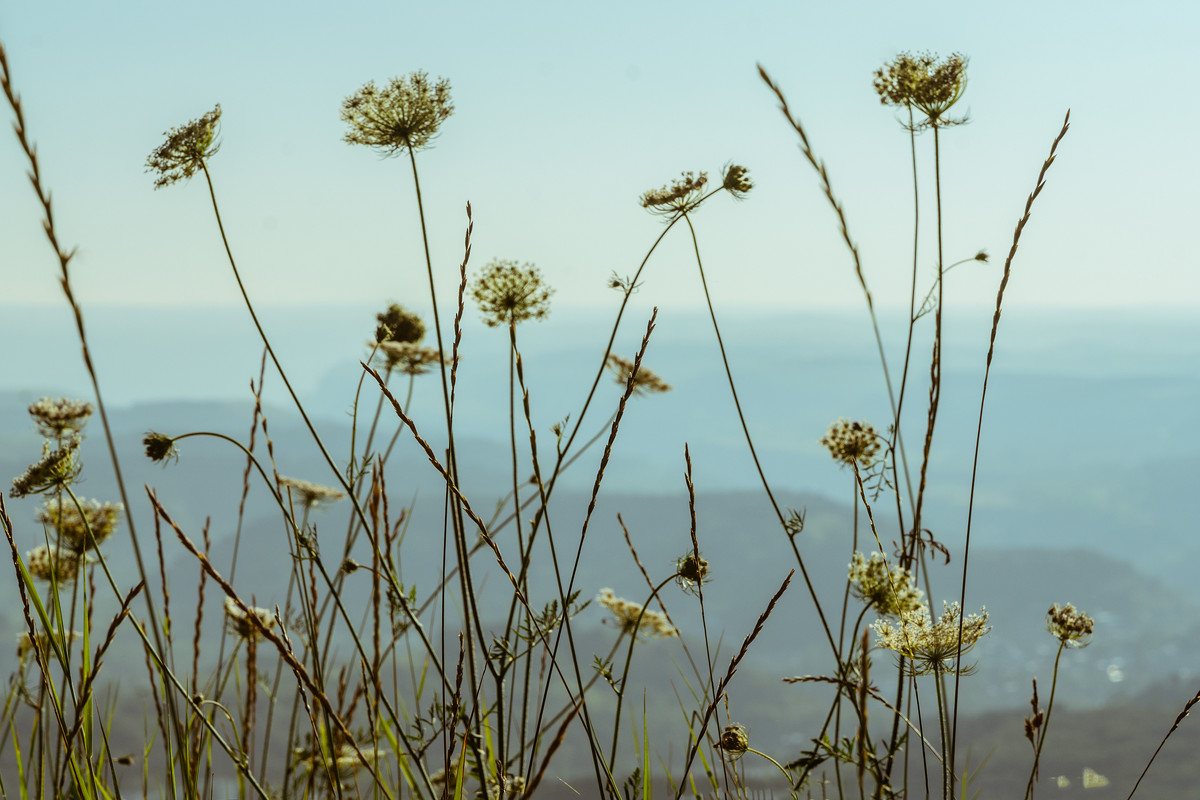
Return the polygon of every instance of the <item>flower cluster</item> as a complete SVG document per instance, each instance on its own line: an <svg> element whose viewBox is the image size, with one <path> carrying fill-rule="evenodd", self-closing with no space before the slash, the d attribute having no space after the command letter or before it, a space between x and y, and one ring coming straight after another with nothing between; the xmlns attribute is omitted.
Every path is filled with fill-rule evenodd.
<svg viewBox="0 0 1200 800"><path fill-rule="evenodd" d="M159 174L154 183L156 189L163 188L179 181L188 179L204 167L206 161L219 151L218 137L221 108L218 103L211 111L185 125L166 132L167 140L148 157L145 171Z"/></svg>
<svg viewBox="0 0 1200 800"><path fill-rule="evenodd" d="M148 432L143 439L146 457L157 463L162 461L164 465L168 459L178 459L178 453L172 437L156 432Z"/></svg>
<svg viewBox="0 0 1200 800"><path fill-rule="evenodd" d="M1094 626L1094 619L1087 614L1077 610L1071 603L1064 606L1053 604L1047 612L1046 622L1048 631L1065 645L1074 648L1082 648L1087 646L1090 642Z"/></svg>
<svg viewBox="0 0 1200 800"><path fill-rule="evenodd" d="M287 489L300 500L302 506L309 508L324 502L332 502L344 497L344 492L334 488L318 484L305 480L280 476L278 480L281 489Z"/></svg>
<svg viewBox="0 0 1200 800"><path fill-rule="evenodd" d="M399 304L390 304L386 311L376 315L378 322L375 335L375 342L380 343L390 342L403 343L418 343L425 335L425 325L418 315L407 310Z"/></svg>
<svg viewBox="0 0 1200 800"><path fill-rule="evenodd" d="M624 358L614 353L610 353L607 360L607 366L615 373L617 384L627 385L632 375L634 393L641 394L669 392L673 388L663 380L655 373L644 366L640 366L634 374L634 362Z"/></svg>
<svg viewBox="0 0 1200 800"><path fill-rule="evenodd" d="M403 150L416 150L425 147L436 135L440 126L455 110L450 98L450 83L442 77L432 83L425 71L416 71L403 78L392 78L384 88L378 88L372 80L343 101L340 117L350 127L344 138L347 143L366 145L391 155Z"/></svg>
<svg viewBox="0 0 1200 800"><path fill-rule="evenodd" d="M884 619L877 620L871 627L878 636L877 645L894 651L910 661L913 675L934 674L970 674L974 667L961 665L961 657L972 649L982 636L990 631L986 609L981 609L980 614L971 614L963 618L958 603L944 604L943 614L935 623L932 619L927 605L923 605L917 610L902 614L898 625ZM959 637L960 619L962 631Z"/></svg>
<svg viewBox="0 0 1200 800"><path fill-rule="evenodd" d="M77 578L81 564L85 562L84 556L77 551L56 545L41 545L25 553L25 564L31 576L36 579L63 584L72 582Z"/></svg>
<svg viewBox="0 0 1200 800"><path fill-rule="evenodd" d="M20 632L17 638L17 658L22 662L37 649L57 659L57 653L52 643L61 641L57 634L39 633L35 641L28 632ZM81 633L72 631L67 638L70 642L81 638Z"/></svg>
<svg viewBox="0 0 1200 800"><path fill-rule="evenodd" d="M743 199L748 192L755 186L748 176L749 171L746 167L735 164L729 164L724 168L722 188L726 190L736 199Z"/></svg>
<svg viewBox="0 0 1200 800"><path fill-rule="evenodd" d="M898 617L917 611L922 607L924 592L914 585L913 578L908 569L898 566L889 569L884 555L874 551L868 560L861 551L855 551L852 562L849 566L849 580L856 595L881 614Z"/></svg>
<svg viewBox="0 0 1200 800"><path fill-rule="evenodd" d="M59 546L78 553L82 553L95 548L114 533L124 506L120 503L104 502L80 498L78 505L72 500L61 499L46 501L37 513L38 521L54 528Z"/></svg>
<svg viewBox="0 0 1200 800"><path fill-rule="evenodd" d="M676 583L685 592L697 594L700 586L709 582L710 578L709 562L694 551L676 559Z"/></svg>
<svg viewBox="0 0 1200 800"><path fill-rule="evenodd" d="M716 746L725 752L731 760L737 760L749 750L749 737L747 729L743 726L738 724L732 724L725 727Z"/></svg>
<svg viewBox="0 0 1200 800"><path fill-rule="evenodd" d="M258 620L262 627L269 630L274 628L277 622L275 614L268 609L256 607L249 607L250 614L244 612L232 598L226 597L224 604L224 610L226 621L230 631L242 639L252 639L260 636L260 627L251 619L251 615Z"/></svg>
<svg viewBox="0 0 1200 800"><path fill-rule="evenodd" d="M827 448L834 460L848 466L856 463L861 467L869 467L879 450L879 437L874 428L866 422L853 422L841 417L837 422L832 424L825 435L818 442Z"/></svg>
<svg viewBox="0 0 1200 800"><path fill-rule="evenodd" d="M75 481L82 467L77 457L81 438L77 433L71 435L56 448L52 449L49 442L43 443L43 454L40 460L26 469L24 473L13 480L10 497L19 498L34 494L39 494L63 487Z"/></svg>
<svg viewBox="0 0 1200 800"><path fill-rule="evenodd" d="M514 324L530 319L541 320L548 316L550 309L549 300L554 290L543 283L541 272L531 264L519 265L516 261L500 259L488 264L472 286L471 293L483 314L483 321L490 327Z"/></svg>
<svg viewBox="0 0 1200 800"><path fill-rule="evenodd" d="M924 114L926 118L918 127L944 127L965 121L948 119L943 116L961 97L966 87L966 57L955 52L941 62L931 53L915 55L902 53L875 72L874 86L883 104L915 109Z"/></svg>
<svg viewBox="0 0 1200 800"><path fill-rule="evenodd" d="M647 191L641 195L640 202L642 206L653 213L669 216L686 213L696 208L703 197L704 188L707 182L707 175L704 171L697 174L689 171L682 173L680 178L658 189Z"/></svg>
<svg viewBox="0 0 1200 800"><path fill-rule="evenodd" d="M388 370L395 370L413 376L427 373L431 365L442 363L442 357L436 348L427 347L405 341L384 341L379 343L379 350L386 360L386 366Z"/></svg>
<svg viewBox="0 0 1200 800"><path fill-rule="evenodd" d="M678 630L668 622L665 616L631 601L616 597L611 589L603 588L597 597L597 602L612 612L617 622L625 633L634 633L652 638L678 637Z"/></svg>
<svg viewBox="0 0 1200 800"><path fill-rule="evenodd" d="M94 410L93 405L88 402L66 398L53 398L45 397L28 406L28 412L32 417L39 432L44 438L62 440L72 434L80 434Z"/></svg>

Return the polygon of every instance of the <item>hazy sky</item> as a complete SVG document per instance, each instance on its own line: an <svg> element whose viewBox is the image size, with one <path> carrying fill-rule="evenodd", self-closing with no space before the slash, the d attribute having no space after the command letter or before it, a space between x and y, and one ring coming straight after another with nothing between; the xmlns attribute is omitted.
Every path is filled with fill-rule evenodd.
<svg viewBox="0 0 1200 800"><path fill-rule="evenodd" d="M638 195L688 170L707 170L714 179L730 159L749 167L758 186L743 203L717 196L695 217L712 289L723 306L852 307L862 301L836 223L755 65L761 62L783 88L829 170L879 304L907 303L913 200L907 135L872 90L872 71L902 50L960 51L970 57L968 90L958 109L969 113L971 124L944 133L942 156L947 262L989 249L992 264L964 266L947 280L948 303L991 305L1014 225L1069 106L1073 123L1023 240L1006 304L1014 306L1200 306L1200 280L1189 230L1199 204L1193 67L1200 10L1184 2L1135 7L1126 2L894 3L723 2L489 3L163 3L6 2L0 8L0 33L54 199L60 236L79 247L74 279L84 304L236 304L238 300L201 179L155 192L143 164L167 130L222 104L222 148L211 164L223 216L251 294L261 304L424 304L427 291L408 164L344 143L338 104L363 83L423 69L451 80L456 110L432 149L418 154L437 270L449 296L461 255L466 201L472 202L476 221L472 268L501 257L538 264L565 305L612 305L607 276L632 272L663 224L638 206ZM54 267L14 136L0 135L0 304L60 303ZM680 229L651 262L643 291L647 302L693 305L701 301L689 242ZM927 278L935 265L930 232L920 266ZM923 166L931 167L932 136L918 140Z"/></svg>

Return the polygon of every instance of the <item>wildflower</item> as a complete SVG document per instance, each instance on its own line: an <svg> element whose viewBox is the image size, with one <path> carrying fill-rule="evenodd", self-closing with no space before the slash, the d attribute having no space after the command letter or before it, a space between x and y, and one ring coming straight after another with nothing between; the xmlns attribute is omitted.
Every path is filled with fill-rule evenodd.
<svg viewBox="0 0 1200 800"><path fill-rule="evenodd" d="M347 742L339 748L336 754L334 765L341 780L350 780L356 773L365 768L372 766L389 753L376 747L356 749Z"/></svg>
<svg viewBox="0 0 1200 800"><path fill-rule="evenodd" d="M966 87L966 57L955 52L940 62L932 53L916 54L903 53L875 72L874 86L883 104L919 110L927 118L916 127L942 127L962 123L966 119L948 119L943 116L961 97Z"/></svg>
<svg viewBox="0 0 1200 800"><path fill-rule="evenodd" d="M379 350L386 360L386 366L388 370L397 370L403 373L414 376L427 373L430 365L443 363L442 356L436 348L424 347L411 342L397 341L384 341L379 343Z"/></svg>
<svg viewBox="0 0 1200 800"><path fill-rule="evenodd" d="M531 264L520 266L513 260L495 260L487 265L472 287L472 296L482 311L485 324L491 327L518 323L528 319L544 319L549 313L549 299L554 290L543 284L541 272Z"/></svg>
<svg viewBox="0 0 1200 800"><path fill-rule="evenodd" d="M518 797L524 793L526 785L523 776L506 773L499 783L492 777L487 778L487 788L486 799L491 800L499 800ZM476 794L477 800L482 800L485 796L483 791L479 790Z"/></svg>
<svg viewBox="0 0 1200 800"><path fill-rule="evenodd" d="M221 108L218 104L211 111L185 125L166 132L167 140L148 157L145 171L156 173L155 189L163 188L181 180L188 179L204 167L206 161L219 151L218 137Z"/></svg>
<svg viewBox="0 0 1200 800"><path fill-rule="evenodd" d="M30 405L28 411L33 418L40 434L47 438L62 439L69 433L80 433L94 410L92 403L64 398L56 399L45 397Z"/></svg>
<svg viewBox="0 0 1200 800"><path fill-rule="evenodd" d="M622 598L616 597L611 589L604 588L597 597L597 602L612 612L624 632L642 635L652 638L678 636L678 630L668 622L664 615Z"/></svg>
<svg viewBox="0 0 1200 800"><path fill-rule="evenodd" d="M1109 779L1089 767L1084 767L1082 774L1082 786L1086 789L1103 787L1109 785Z"/></svg>
<svg viewBox="0 0 1200 800"><path fill-rule="evenodd" d="M60 500L49 500L37 512L38 521L55 529L59 545L76 553L83 553L98 546L114 533L124 507L121 503L101 502L97 500L87 500L80 498L77 506L74 501Z"/></svg>
<svg viewBox="0 0 1200 800"><path fill-rule="evenodd" d="M859 551L855 551L852 562L849 566L849 580L856 595L881 614L899 617L906 613L918 611L922 606L923 591L915 587L912 576L908 570L899 566L889 568L884 555L873 551L869 560Z"/></svg>
<svg viewBox="0 0 1200 800"><path fill-rule="evenodd" d="M653 213L669 216L685 213L695 209L703 198L702 194L707 181L707 174L702 171L698 175L689 171L681 174L681 177L659 189L648 191L642 194L640 201L642 206Z"/></svg>
<svg viewBox="0 0 1200 800"><path fill-rule="evenodd" d="M42 545L25 553L25 563L30 575L37 579L61 584L73 582L78 575L80 566L85 558L78 552L54 545L48 546Z"/></svg>
<svg viewBox="0 0 1200 800"><path fill-rule="evenodd" d="M226 597L224 604L224 609L227 624L231 632L243 639L251 639L260 636L260 627L252 620L251 616L257 619L261 627L269 630L275 627L277 620L275 614L268 609L256 607L249 607L249 615L230 597Z"/></svg>
<svg viewBox="0 0 1200 800"><path fill-rule="evenodd" d="M147 432L143 441L146 456L154 462L161 462L165 465L166 460L171 459L178 460L178 453L175 447L173 438L156 432Z"/></svg>
<svg viewBox="0 0 1200 800"><path fill-rule="evenodd" d="M748 169L742 165L730 164L724 168L722 188L728 191L735 199L743 199L754 186L753 182L748 178Z"/></svg>
<svg viewBox="0 0 1200 800"><path fill-rule="evenodd" d="M35 647L45 653L56 658L57 653L53 646L53 642L57 642L61 640L57 634L39 633L35 639L27 632L20 632L17 637L17 658L22 662L35 651ZM72 642L82 637L79 632L72 631L67 638Z"/></svg>
<svg viewBox="0 0 1200 800"><path fill-rule="evenodd" d="M24 473L13 480L10 497L19 498L34 494L44 493L70 484L77 478L82 466L77 459L77 450L82 438L77 434L73 434L58 448L52 450L48 442L43 444L43 454L40 460L26 469Z"/></svg>
<svg viewBox="0 0 1200 800"><path fill-rule="evenodd" d="M1050 633L1067 647L1078 648L1086 647L1090 642L1094 626L1093 618L1069 604L1061 607L1057 604L1053 604L1048 610L1046 620L1047 628Z"/></svg>
<svg viewBox="0 0 1200 800"><path fill-rule="evenodd" d="M405 78L392 78L387 86L380 90L372 80L343 101L340 117L350 127L344 138L347 143L371 146L390 156L403 149L416 150L426 146L436 135L440 126L455 110L450 100L450 83L442 78L431 84L425 71L414 71Z"/></svg>
<svg viewBox="0 0 1200 800"><path fill-rule="evenodd" d="M731 724L724 728L716 746L725 752L731 760L736 760L749 750L749 738L747 729L743 725Z"/></svg>
<svg viewBox="0 0 1200 800"><path fill-rule="evenodd" d="M285 488L299 496L302 505L307 508L313 507L323 502L333 502L344 496L343 492L337 489L321 485L304 480L285 477L279 477L279 484L281 488Z"/></svg>
<svg viewBox="0 0 1200 800"><path fill-rule="evenodd" d="M709 563L697 553L689 553L676 559L676 582L685 592L696 593L699 587L710 580L709 573Z"/></svg>
<svg viewBox="0 0 1200 800"><path fill-rule="evenodd" d="M897 626L885 619L878 620L870 626L878 636L877 645L895 651L912 662L911 667L914 675L931 674L971 674L973 667L961 665L961 656L971 650L981 637L989 631L987 609L981 609L981 614L971 614L962 620L962 636L960 641L959 634L961 611L958 603L945 604L942 616L933 623L927 604L917 610L903 613Z"/></svg>
<svg viewBox="0 0 1200 800"><path fill-rule="evenodd" d="M874 428L866 422L851 422L845 418L841 418L830 426L826 435L819 440L820 444L828 448L834 460L848 466L857 462L860 467L866 467L870 465L879 449L879 438Z"/></svg>
<svg viewBox="0 0 1200 800"><path fill-rule="evenodd" d="M638 394L660 393L669 391L673 388L653 372L644 366L640 366L634 375L634 362L611 352L607 360L607 366L615 372L617 384L628 384L631 374L633 378L633 391Z"/></svg>
<svg viewBox="0 0 1200 800"><path fill-rule="evenodd" d="M376 315L379 324L376 329L375 342L382 343L386 342L409 343L419 342L425 334L425 327L423 322L417 314L410 312L398 304L390 304L386 311Z"/></svg>

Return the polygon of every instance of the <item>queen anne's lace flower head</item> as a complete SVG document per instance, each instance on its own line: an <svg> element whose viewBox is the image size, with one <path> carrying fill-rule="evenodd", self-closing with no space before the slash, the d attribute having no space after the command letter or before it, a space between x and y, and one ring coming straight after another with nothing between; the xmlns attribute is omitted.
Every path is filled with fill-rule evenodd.
<svg viewBox="0 0 1200 800"><path fill-rule="evenodd" d="M613 589L603 588L597 598L597 602L612 612L617 622L625 632L652 638L673 637L678 636L678 632L661 613L645 608L641 605L615 596Z"/></svg>
<svg viewBox="0 0 1200 800"><path fill-rule="evenodd" d="M894 651L907 659L913 674L969 674L975 668L962 665L961 660L991 628L987 625L988 615L985 608L978 614L971 614L961 620L962 634L959 639L961 611L958 603L944 604L943 614L936 622L932 620L927 605L923 605L916 611L903 613L897 625L886 619L877 620L871 627L878 636L877 645Z"/></svg>

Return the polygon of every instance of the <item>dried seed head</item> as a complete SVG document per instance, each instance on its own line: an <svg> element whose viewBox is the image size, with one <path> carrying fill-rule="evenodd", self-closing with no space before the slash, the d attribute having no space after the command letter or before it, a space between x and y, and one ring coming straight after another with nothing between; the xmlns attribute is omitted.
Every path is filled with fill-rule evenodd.
<svg viewBox="0 0 1200 800"><path fill-rule="evenodd" d="M617 597L611 589L604 588L597 597L597 602L611 612L624 632L652 638L678 637L678 630L668 622L664 615L649 609L644 609L642 605Z"/></svg>
<svg viewBox="0 0 1200 800"><path fill-rule="evenodd" d="M341 490L300 479L285 477L280 476L279 482L281 489L287 489L294 497L298 497L303 507L310 508L324 502L333 502L345 496Z"/></svg>
<svg viewBox="0 0 1200 800"><path fill-rule="evenodd" d="M878 435L873 427L865 421L853 422L845 418L841 418L830 426L826 435L820 439L819 443L827 448L835 461L847 466L857 462L860 468L869 467L880 448Z"/></svg>
<svg viewBox="0 0 1200 800"><path fill-rule="evenodd" d="M57 399L45 397L30 405L28 410L40 434L49 439L64 439L69 433L80 434L94 410L92 404L84 401L62 398Z"/></svg>
<svg viewBox="0 0 1200 800"><path fill-rule="evenodd" d="M676 559L676 584L687 593L698 593L698 587L710 581L709 570L709 563L697 553L689 553Z"/></svg>
<svg viewBox="0 0 1200 800"><path fill-rule="evenodd" d="M1078 610L1071 604L1060 606L1054 603L1048 610L1046 620L1047 628L1050 633L1067 647L1078 648L1086 647L1090 642L1094 626L1094 619L1083 612Z"/></svg>
<svg viewBox="0 0 1200 800"><path fill-rule="evenodd" d="M416 71L403 78L394 77L381 90L372 80L344 100L340 115L349 128L343 139L348 143L370 146L389 156L403 150L417 150L427 146L436 135L440 126L455 110L450 98L450 83L442 77L432 84L425 71Z"/></svg>
<svg viewBox="0 0 1200 800"><path fill-rule="evenodd" d="M269 630L274 628L277 622L275 614L268 609L256 607L249 607L250 614L245 613L232 598L226 597L224 605L227 626L231 632L243 639L250 639L258 637L261 633L259 627L251 620L251 615L258 620L262 627Z"/></svg>
<svg viewBox="0 0 1200 800"><path fill-rule="evenodd" d="M899 617L906 613L914 612L922 608L924 592L916 587L909 571L899 566L889 568L884 556L876 551L867 559L862 552L856 551L849 569L849 580L854 593L881 614Z"/></svg>
<svg viewBox="0 0 1200 800"><path fill-rule="evenodd" d="M671 391L672 387L642 364L634 375L634 362L624 358L614 353L610 353L607 360L607 365L615 374L617 383L626 386L633 375L633 390L635 394L661 393Z"/></svg>
<svg viewBox="0 0 1200 800"><path fill-rule="evenodd" d="M66 486L74 482L78 476L82 467L77 452L82 438L77 434L70 434L65 440L61 440L61 446L52 450L48 442L43 444L43 454L40 460L26 469L24 473L13 480L10 496L16 498L43 493Z"/></svg>
<svg viewBox="0 0 1200 800"><path fill-rule="evenodd" d="M42 545L25 553L25 563L30 575L38 580L53 581L62 584L73 582L77 577L84 557L78 552L54 545L48 546Z"/></svg>
<svg viewBox="0 0 1200 800"><path fill-rule="evenodd" d="M163 188L181 180L186 180L202 169L206 161L219 151L218 137L221 108L218 103L213 110L185 125L166 132L167 140L147 158L145 171L159 174L154 183L156 189Z"/></svg>
<svg viewBox="0 0 1200 800"><path fill-rule="evenodd" d="M518 323L529 319L540 320L548 316L550 309L549 300L554 290L543 283L541 272L531 264L520 265L514 260L495 260L488 264L472 286L471 293L483 314L483 321L490 327L494 327Z"/></svg>
<svg viewBox="0 0 1200 800"><path fill-rule="evenodd" d="M429 372L431 365L443 363L440 353L436 348L426 347L411 342L386 341L379 343L379 350L385 358L387 369L401 372L413 376L424 374Z"/></svg>
<svg viewBox="0 0 1200 800"><path fill-rule="evenodd" d="M749 750L749 738L747 729L743 725L731 724L723 728L717 747L725 752L731 760L737 760Z"/></svg>
<svg viewBox="0 0 1200 800"><path fill-rule="evenodd" d="M425 333L425 327L423 322L417 314L407 311L404 307L398 304L390 304L386 311L376 315L378 322L375 335L375 342L417 343L422 339Z"/></svg>
<svg viewBox="0 0 1200 800"><path fill-rule="evenodd" d="M723 170L723 186L735 199L743 199L754 185L748 176L748 168L735 164L729 164Z"/></svg>
<svg viewBox="0 0 1200 800"><path fill-rule="evenodd" d="M963 119L948 119L944 115L961 98L966 86L966 57L956 52L940 61L931 53L917 54L902 53L875 72L874 86L883 104L915 109L926 116L917 128L947 126L962 123Z"/></svg>
<svg viewBox="0 0 1200 800"><path fill-rule="evenodd" d="M114 533L124 508L122 504L80 498L78 507L72 500L64 499L46 501L37 513L38 521L53 528L59 545L65 549L80 553L93 549L108 539Z"/></svg>
<svg viewBox="0 0 1200 800"><path fill-rule="evenodd" d="M175 447L173 438L156 432L147 432L143 440L146 457L157 463L162 462L164 467L167 460L178 460L178 453Z"/></svg>
<svg viewBox="0 0 1200 800"><path fill-rule="evenodd" d="M653 213L671 217L694 210L703 198L703 193L707 180L706 172L694 173L689 171L682 173L680 178L658 189L648 191L642 194L640 200L642 206Z"/></svg>

